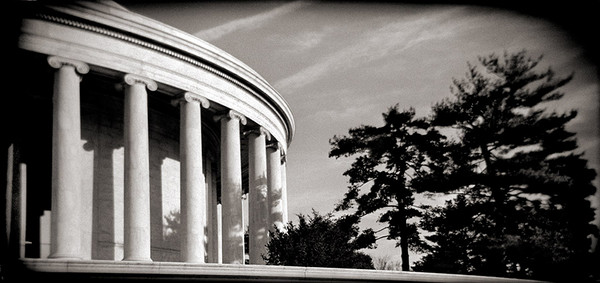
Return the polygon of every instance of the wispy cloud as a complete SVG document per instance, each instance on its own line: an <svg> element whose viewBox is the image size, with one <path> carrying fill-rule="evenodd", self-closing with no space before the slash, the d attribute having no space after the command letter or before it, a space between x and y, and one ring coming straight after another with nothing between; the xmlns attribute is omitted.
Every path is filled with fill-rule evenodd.
<svg viewBox="0 0 600 283"><path fill-rule="evenodd" d="M245 29L251 29L259 27L266 22L272 19L294 11L310 4L310 2L302 1L296 1L294 2L290 2L267 11L251 16L234 20L212 28L200 31L194 34L197 37L207 41L215 40L233 32Z"/></svg>
<svg viewBox="0 0 600 283"><path fill-rule="evenodd" d="M300 88L321 78L328 73L344 70L376 60L381 59L389 55L397 54L429 40L449 37L455 33L460 24L456 25L441 24L456 17L463 9L457 8L440 12L426 13L386 24L379 28L356 41L357 43L332 53L317 63L307 67L292 75L278 81L274 84L275 88L288 90Z"/></svg>
<svg viewBox="0 0 600 283"><path fill-rule="evenodd" d="M326 36L334 30L333 28L329 27L323 27L322 29L317 31L313 30L306 31L295 34L279 34L272 36L269 40L275 44L279 44L284 47L282 51L290 53L303 52L316 47L326 39Z"/></svg>

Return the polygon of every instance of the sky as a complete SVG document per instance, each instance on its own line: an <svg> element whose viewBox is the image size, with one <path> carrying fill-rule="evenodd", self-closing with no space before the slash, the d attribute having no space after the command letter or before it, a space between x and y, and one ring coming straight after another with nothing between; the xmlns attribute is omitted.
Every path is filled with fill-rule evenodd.
<svg viewBox="0 0 600 283"><path fill-rule="evenodd" d="M600 84L596 57L579 37L586 32L579 25L574 30L544 16L495 6L482 6L471 3L419 4L415 2L273 1L188 1L180 2L153 1L122 3L128 9L177 28L212 44L237 58L255 70L273 86L289 104L296 123L296 132L288 151L287 183L288 187L288 209L291 221L297 220L296 214L310 214L313 209L322 214L331 212L347 191L348 179L342 173L350 167L352 158L329 159L330 139L335 135L346 135L349 129L363 125L382 125L382 113L395 104L402 109L414 108L418 116L427 116L434 103L451 96L450 87L453 78L463 78L467 70L467 62L476 63L478 56L525 50L534 58L543 55L539 70L552 67L560 77L575 73L574 79L563 88L565 97L552 106L559 112L575 109L580 113L568 126L569 130L576 132L580 148L585 154L590 166L600 173L600 155L599 104ZM377 249L366 252L373 256L399 260L401 251L390 241L380 240ZM571 15L581 22L590 14L570 8ZM378 228L375 215L363 220L361 226ZM437 199L418 198L422 203L440 203ZM598 193L591 201L597 208L600 198ZM411 262L420 256L413 253ZM594 183L599 189L598 177Z"/></svg>

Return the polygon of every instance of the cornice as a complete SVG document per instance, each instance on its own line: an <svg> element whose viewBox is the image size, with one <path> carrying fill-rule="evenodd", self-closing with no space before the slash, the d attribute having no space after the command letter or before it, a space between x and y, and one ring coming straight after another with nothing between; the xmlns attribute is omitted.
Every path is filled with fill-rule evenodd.
<svg viewBox="0 0 600 283"><path fill-rule="evenodd" d="M247 87L226 74L198 60L153 43L139 39L131 35L107 28L97 26L79 21L68 19L64 17L38 13L36 16L43 20L78 28L125 41L137 45L162 53L186 62L201 68L233 83L240 87L241 87L248 91L251 90Z"/></svg>

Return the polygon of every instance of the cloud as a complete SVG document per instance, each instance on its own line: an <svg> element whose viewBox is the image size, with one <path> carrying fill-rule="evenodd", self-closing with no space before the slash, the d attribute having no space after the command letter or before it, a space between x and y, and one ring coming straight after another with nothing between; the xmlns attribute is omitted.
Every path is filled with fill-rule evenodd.
<svg viewBox="0 0 600 283"><path fill-rule="evenodd" d="M297 34L287 34L283 35L281 34L273 36L270 40L275 43L283 45L286 48L282 48L284 52L293 53L308 51L308 49L314 48L320 44L333 29L334 28L329 27L325 27L318 31L311 30L309 31L301 32Z"/></svg>
<svg viewBox="0 0 600 283"><path fill-rule="evenodd" d="M463 8L456 8L438 12L423 13L406 19L402 19L391 23L387 23L378 29L367 33L354 44L330 54L317 63L307 67L290 76L277 81L274 85L277 89L288 90L300 88L317 80L332 72L341 71L376 60L384 58L389 55L397 54L427 41L449 37L464 25L463 20L456 21L449 25L442 25L442 23L458 18L457 13L463 12Z"/></svg>
<svg viewBox="0 0 600 283"><path fill-rule="evenodd" d="M234 20L224 24L208 29L200 31L194 34L197 37L207 41L215 40L233 32L241 30L257 28L266 22L272 19L294 11L310 4L310 2L302 1L295 1L282 5L270 10L251 16Z"/></svg>

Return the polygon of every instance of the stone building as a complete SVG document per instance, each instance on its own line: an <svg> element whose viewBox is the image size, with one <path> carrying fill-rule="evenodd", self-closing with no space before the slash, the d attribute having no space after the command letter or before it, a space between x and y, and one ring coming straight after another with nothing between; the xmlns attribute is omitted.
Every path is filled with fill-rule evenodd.
<svg viewBox="0 0 600 283"><path fill-rule="evenodd" d="M244 263L244 235L247 226L249 237L249 263L260 265L269 228L286 222L285 155L294 133L294 121L289 107L280 94L252 69L220 49L171 27L133 13L113 2L77 2L67 5L59 5L19 2L20 23L15 64L17 74L27 74L27 79L20 82L19 90L2 106L12 119L3 140L6 168L6 223L10 253L26 258L35 258L186 262L197 263ZM168 227L166 218L174 216L175 227Z"/></svg>

